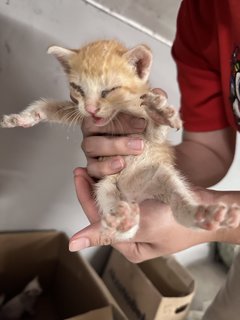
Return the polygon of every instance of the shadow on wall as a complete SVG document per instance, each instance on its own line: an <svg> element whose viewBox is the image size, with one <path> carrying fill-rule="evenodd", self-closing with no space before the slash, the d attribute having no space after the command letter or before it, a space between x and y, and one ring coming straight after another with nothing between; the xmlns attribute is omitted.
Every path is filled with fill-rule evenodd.
<svg viewBox="0 0 240 320"><path fill-rule="evenodd" d="M80 146L81 134L79 128L72 129L58 125L41 124L38 126L27 129L20 128L8 129L0 129L0 214L0 226L1 230L12 229L38 228L51 212L52 207L61 197L68 185L74 191L72 175L72 171L80 162ZM60 66L54 58L46 54L47 47L55 42L54 40L36 30L0 16L0 114L19 112L34 100L39 99L40 97L61 99L68 98L68 91L65 76Z"/></svg>

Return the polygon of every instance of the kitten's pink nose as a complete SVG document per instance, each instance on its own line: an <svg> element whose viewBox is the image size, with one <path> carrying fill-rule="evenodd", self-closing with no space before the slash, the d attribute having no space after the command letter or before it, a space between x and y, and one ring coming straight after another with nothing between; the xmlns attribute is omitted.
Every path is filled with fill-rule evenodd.
<svg viewBox="0 0 240 320"><path fill-rule="evenodd" d="M97 109L96 105L92 104L86 104L85 108L87 112L91 114L91 115L95 115L97 111Z"/></svg>

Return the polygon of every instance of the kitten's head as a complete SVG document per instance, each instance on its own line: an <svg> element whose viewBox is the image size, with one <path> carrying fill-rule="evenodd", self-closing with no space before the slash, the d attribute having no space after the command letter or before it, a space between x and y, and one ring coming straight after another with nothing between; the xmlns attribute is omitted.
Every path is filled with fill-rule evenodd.
<svg viewBox="0 0 240 320"><path fill-rule="evenodd" d="M96 125L101 126L106 124L113 119L118 112L128 112L137 100L139 102L141 95L147 91L147 81L149 76L152 59L152 54L149 48L144 45L137 46L129 50L116 41L108 41L104 40L91 43L78 50L72 50L56 46L52 46L48 49L48 53L55 55L62 65L69 79L70 89L70 96L73 101L85 116L92 116Z"/></svg>

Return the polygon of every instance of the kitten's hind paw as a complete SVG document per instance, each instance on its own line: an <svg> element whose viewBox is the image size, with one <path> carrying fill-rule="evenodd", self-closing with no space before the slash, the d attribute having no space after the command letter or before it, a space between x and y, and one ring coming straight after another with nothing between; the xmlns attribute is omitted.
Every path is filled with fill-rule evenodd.
<svg viewBox="0 0 240 320"><path fill-rule="evenodd" d="M208 230L214 230L218 229L222 227L231 228L237 228L240 224L240 206L236 205L237 204L228 205L221 203L214 205L209 205L205 206L203 205L199 206L195 216L196 224L201 228Z"/></svg>
<svg viewBox="0 0 240 320"><path fill-rule="evenodd" d="M109 231L113 235L115 239L120 241L129 239L135 236L139 226L140 215L139 214L139 207L137 203L128 203L124 201L120 201L117 207L115 212L111 212L102 216L102 225L105 230Z"/></svg>

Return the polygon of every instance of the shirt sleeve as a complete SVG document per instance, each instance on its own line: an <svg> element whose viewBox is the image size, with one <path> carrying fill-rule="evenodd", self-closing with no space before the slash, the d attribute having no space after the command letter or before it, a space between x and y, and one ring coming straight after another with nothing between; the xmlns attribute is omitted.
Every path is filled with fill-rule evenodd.
<svg viewBox="0 0 240 320"><path fill-rule="evenodd" d="M217 27L214 18L214 14L213 1L191 0L183 0L178 15L176 37L172 49L172 54L177 66L177 75L181 98L180 112L186 130L198 132L203 131L211 131L221 129L229 126L225 112L223 96L221 85L220 66L217 36Z"/></svg>

